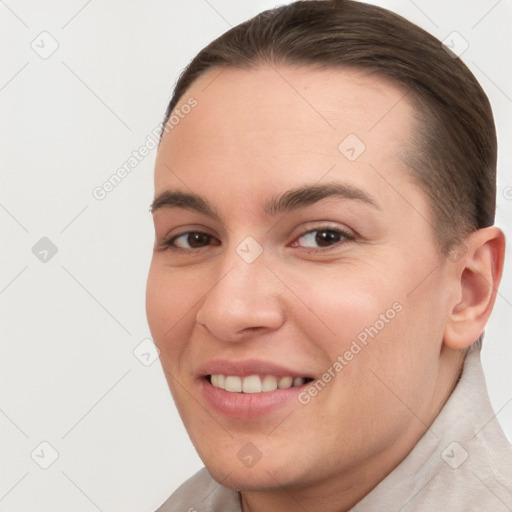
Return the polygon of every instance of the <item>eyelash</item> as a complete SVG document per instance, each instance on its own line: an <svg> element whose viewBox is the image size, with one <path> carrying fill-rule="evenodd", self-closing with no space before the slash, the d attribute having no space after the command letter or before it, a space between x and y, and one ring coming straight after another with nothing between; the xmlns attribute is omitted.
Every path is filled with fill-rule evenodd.
<svg viewBox="0 0 512 512"><path fill-rule="evenodd" d="M354 235L338 228L322 227L309 230L301 234L297 239L299 239L311 233L330 232L342 237L342 239L332 245L322 248L315 249L309 248L303 248L305 252L311 253L312 252L326 252L337 247L341 244L355 239ZM174 236L168 240L164 241L162 244L163 249L168 249L176 253L190 253L207 247L207 245L200 247L187 249L175 246L174 244L175 240L184 236L193 234L206 235L209 241L215 237L207 233L199 231L195 231L186 231Z"/></svg>

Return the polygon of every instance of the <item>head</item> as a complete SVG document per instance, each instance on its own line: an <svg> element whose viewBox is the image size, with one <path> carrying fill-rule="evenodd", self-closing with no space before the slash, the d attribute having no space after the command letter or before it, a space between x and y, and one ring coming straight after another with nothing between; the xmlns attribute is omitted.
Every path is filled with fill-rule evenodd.
<svg viewBox="0 0 512 512"><path fill-rule="evenodd" d="M493 225L495 204L496 136L489 102L472 73L431 35L391 12L355 1L302 1L265 12L225 33L201 51L180 76L169 106L156 162L154 214L156 239L147 292L148 320L173 397L194 445L214 478L235 489L278 495L280 488L295 492L321 485L327 488L344 473L349 504L365 493L364 482L376 483L409 452L448 398L461 368L464 349L479 338L492 309L503 262L504 235ZM295 378L292 388L250 393L273 383L273 376L285 387ZM233 392L241 383L249 393Z"/></svg>

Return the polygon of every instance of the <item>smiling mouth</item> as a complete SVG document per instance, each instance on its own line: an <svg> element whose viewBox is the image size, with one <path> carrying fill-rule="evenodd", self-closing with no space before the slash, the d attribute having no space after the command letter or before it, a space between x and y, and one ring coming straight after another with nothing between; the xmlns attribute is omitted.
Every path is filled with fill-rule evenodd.
<svg viewBox="0 0 512 512"><path fill-rule="evenodd" d="M233 393L246 393L250 394L271 392L280 389L288 389L294 387L300 387L314 380L308 377L297 377L285 376L279 377L272 375L267 375L263 376L257 375L250 375L242 377L233 375L214 374L206 376L206 380L214 387Z"/></svg>

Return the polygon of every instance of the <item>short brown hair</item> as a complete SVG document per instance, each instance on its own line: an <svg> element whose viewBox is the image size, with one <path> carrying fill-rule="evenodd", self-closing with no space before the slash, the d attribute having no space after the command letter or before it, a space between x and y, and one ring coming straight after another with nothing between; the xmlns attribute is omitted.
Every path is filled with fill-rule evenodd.
<svg viewBox="0 0 512 512"><path fill-rule="evenodd" d="M291 64L327 67L358 67L377 73L408 89L416 107L416 128L412 138L413 143L401 156L408 165L412 175L429 198L433 214L436 238L444 252L470 232L493 224L495 212L497 143L492 111L487 97L474 76L460 59L449 53L435 37L402 17L383 8L350 0L306 0L262 12L251 19L232 28L201 50L180 75L164 119L164 127L176 105L189 87L205 71L215 67L251 69L263 64Z"/></svg>

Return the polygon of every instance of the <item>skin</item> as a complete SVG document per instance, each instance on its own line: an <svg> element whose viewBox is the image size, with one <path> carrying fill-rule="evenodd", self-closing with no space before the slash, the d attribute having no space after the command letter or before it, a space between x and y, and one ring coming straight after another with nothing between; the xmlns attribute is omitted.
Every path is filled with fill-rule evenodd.
<svg viewBox="0 0 512 512"><path fill-rule="evenodd" d="M335 511L349 510L403 459L429 427L451 392L464 362L461 350L479 338L490 313L501 274L504 246L503 234L495 227L479 230L464 240L465 252L457 258L445 258L438 250L426 194L414 183L400 157L412 133L414 107L401 88L376 75L357 70L262 65L253 70L212 69L199 78L180 101L181 106L192 95L199 104L163 137L156 160L155 195L170 189L200 194L214 206L221 220L183 208L159 208L154 211L155 248L147 286L147 317L174 400L192 441L211 475L225 486L241 491L244 511L281 510ZM249 420L227 418L211 410L201 395L196 368L213 358L253 358L275 362L318 380L347 349L358 334L398 302L403 308L306 406L295 400L263 417ZM328 198L300 210L274 216L263 213L264 202L293 188L318 183L349 183L372 197L377 207L352 199ZM176 242L187 252L175 253L164 242L187 231L201 231L213 237L195 249L184 236ZM367 148L354 162L348 160L337 148L348 134L356 134ZM336 239L327 251L307 232L332 228L347 231L354 239ZM264 252L253 262L247 264L235 250L248 235L257 240ZM247 468L236 455L250 441L263 455L254 466Z"/></svg>

